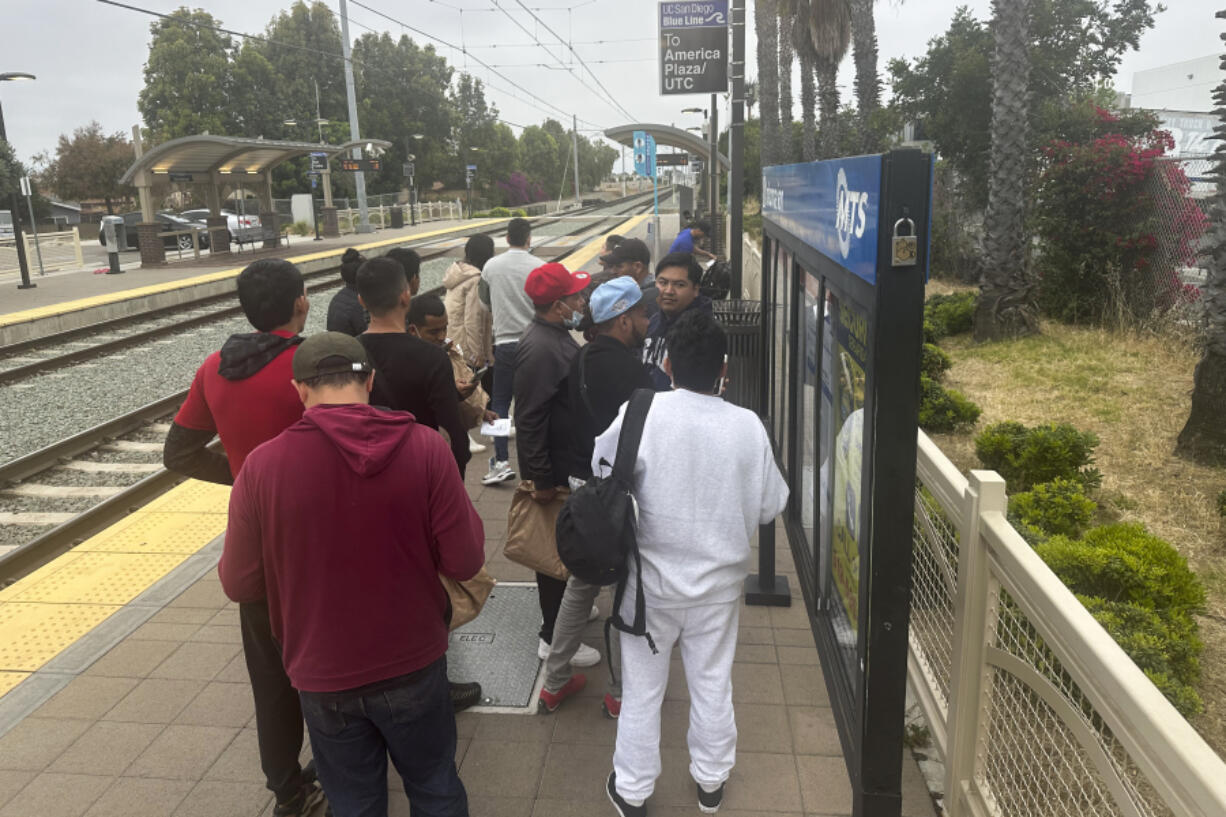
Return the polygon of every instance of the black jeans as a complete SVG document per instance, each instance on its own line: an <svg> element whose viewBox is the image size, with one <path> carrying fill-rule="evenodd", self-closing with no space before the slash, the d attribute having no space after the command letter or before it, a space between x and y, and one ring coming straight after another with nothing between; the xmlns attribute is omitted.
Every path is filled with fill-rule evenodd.
<svg viewBox="0 0 1226 817"><path fill-rule="evenodd" d="M408 675L346 691L331 693L300 692L319 776L336 817L386 817L388 810L387 764L388 756L403 780L413 817L468 817L467 797L454 763L457 741L455 719L450 699L445 656L426 667Z"/></svg>
<svg viewBox="0 0 1226 817"><path fill-rule="evenodd" d="M538 589L538 596L543 622L539 635L547 644L552 644L554 627L566 588L566 582L538 572L536 578Z"/></svg>
<svg viewBox="0 0 1226 817"><path fill-rule="evenodd" d="M303 717L297 691L293 687L284 669L280 648L272 634L267 603L261 602L239 604L241 636L254 699L258 744L262 769L269 789L275 793L278 802L283 802L296 796L303 784L299 758L304 738Z"/></svg>

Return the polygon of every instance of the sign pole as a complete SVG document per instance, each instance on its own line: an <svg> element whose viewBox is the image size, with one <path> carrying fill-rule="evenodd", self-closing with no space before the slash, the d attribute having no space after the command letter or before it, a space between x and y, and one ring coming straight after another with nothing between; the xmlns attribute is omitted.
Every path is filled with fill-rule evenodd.
<svg viewBox="0 0 1226 817"><path fill-rule="evenodd" d="M728 255L730 263L730 299L740 299L743 295L743 224L745 77L745 25L746 7L745 0L732 0L731 18L732 28L732 108L729 139L731 168L728 197L730 236Z"/></svg>
<svg viewBox="0 0 1226 817"><path fill-rule="evenodd" d="M339 7L341 24L343 67L350 127L350 138L355 141L360 139L351 54L346 0L340 0ZM357 233L371 233L372 229L369 220L369 210L367 200L364 173L360 170L355 173L355 184L360 214L360 223L357 228ZM351 154L354 159L361 159L361 147L354 147Z"/></svg>

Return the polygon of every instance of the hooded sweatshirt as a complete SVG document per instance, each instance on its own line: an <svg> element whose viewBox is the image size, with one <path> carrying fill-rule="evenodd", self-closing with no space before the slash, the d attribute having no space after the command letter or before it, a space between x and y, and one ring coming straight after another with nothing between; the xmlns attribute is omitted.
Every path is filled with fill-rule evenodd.
<svg viewBox="0 0 1226 817"><path fill-rule="evenodd" d="M209 356L196 373L186 399L173 423L186 429L218 434L225 449L232 476L237 476L248 454L257 446L280 433L302 416L303 408L297 392L291 383L293 354L302 338L285 332L233 334L219 351Z"/></svg>
<svg viewBox="0 0 1226 817"><path fill-rule="evenodd" d="M667 334L681 316L692 310L704 311L708 314L713 314L713 302L709 297L700 294L681 312L671 316L660 310L650 318L647 337L643 349L643 359L657 391L666 391L672 388L671 378L663 371L662 364L667 353L666 342Z"/></svg>
<svg viewBox="0 0 1226 817"><path fill-rule="evenodd" d="M226 594L237 602L268 600L272 630L282 646L286 671L296 689L311 692L341 692L410 673L437 661L447 649L446 596L437 574L464 581L477 573L484 561L484 527L466 492L449 449L438 433L417 423L409 413L380 410L363 404L312 406L299 421L251 453L231 493L228 529L218 572Z"/></svg>
<svg viewBox="0 0 1226 817"><path fill-rule="evenodd" d="M446 290L445 305L451 338L460 349L466 361L475 369L479 369L492 362L492 314L479 297L481 270L465 261L456 261L445 273L443 284Z"/></svg>

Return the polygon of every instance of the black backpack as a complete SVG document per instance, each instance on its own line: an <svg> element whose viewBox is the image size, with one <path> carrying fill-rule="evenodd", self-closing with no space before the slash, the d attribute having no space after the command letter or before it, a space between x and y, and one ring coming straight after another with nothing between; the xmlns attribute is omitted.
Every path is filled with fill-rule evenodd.
<svg viewBox="0 0 1226 817"><path fill-rule="evenodd" d="M634 467L643 430L654 392L647 389L639 389L632 394L624 416L612 472L606 478L596 475L570 494L558 516L555 533L559 557L570 572L584 582L599 586L616 585L613 613L606 623L605 634L608 643L611 626L632 635L646 636L652 651L656 652L654 641L646 629L645 604L641 576L641 562L635 530L637 513L631 487ZM627 625L620 613L631 557L634 561L637 583L634 621ZM581 360L580 391L587 400Z"/></svg>
<svg viewBox="0 0 1226 817"><path fill-rule="evenodd" d="M714 300L722 300L728 297L731 284L731 270L728 262L721 259L713 262L704 273L700 281L699 287L700 293Z"/></svg>

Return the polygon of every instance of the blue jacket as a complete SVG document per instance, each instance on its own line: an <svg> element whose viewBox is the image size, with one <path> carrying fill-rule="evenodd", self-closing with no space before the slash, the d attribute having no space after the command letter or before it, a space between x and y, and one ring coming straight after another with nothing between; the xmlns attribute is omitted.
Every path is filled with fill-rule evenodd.
<svg viewBox="0 0 1226 817"><path fill-rule="evenodd" d="M680 252L693 253L695 246L690 227L680 232L673 242L669 249L669 253Z"/></svg>
<svg viewBox="0 0 1226 817"><path fill-rule="evenodd" d="M701 310L713 315L713 303L711 298L701 294L684 310L671 318L661 310L650 318L648 333L643 350L643 361L657 391L668 391L672 389L671 378L662 370L662 362L666 354L666 335L681 316L692 310Z"/></svg>

